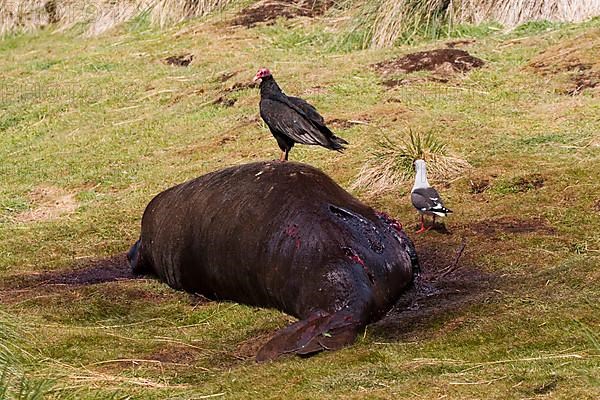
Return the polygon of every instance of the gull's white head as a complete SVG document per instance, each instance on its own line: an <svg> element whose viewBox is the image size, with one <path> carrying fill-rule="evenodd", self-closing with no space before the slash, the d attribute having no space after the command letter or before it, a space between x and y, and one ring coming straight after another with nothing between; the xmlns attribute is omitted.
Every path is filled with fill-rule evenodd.
<svg viewBox="0 0 600 400"><path fill-rule="evenodd" d="M423 159L418 159L414 161L414 163L416 172L415 181L413 188L413 190L419 188L426 188L430 186L427 179L426 167L426 163Z"/></svg>
<svg viewBox="0 0 600 400"><path fill-rule="evenodd" d="M417 171L422 168L422 169L426 168L426 164L424 160L422 159L418 159L414 161L415 168Z"/></svg>

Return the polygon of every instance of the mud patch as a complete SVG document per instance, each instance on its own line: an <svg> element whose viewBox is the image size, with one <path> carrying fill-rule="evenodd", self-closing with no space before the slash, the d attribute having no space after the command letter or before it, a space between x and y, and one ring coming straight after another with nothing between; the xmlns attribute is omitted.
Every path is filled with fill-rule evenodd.
<svg viewBox="0 0 600 400"><path fill-rule="evenodd" d="M194 58L194 54L183 54L181 55L176 55L168 57L164 60L165 64L176 66L185 67L189 66L192 62Z"/></svg>
<svg viewBox="0 0 600 400"><path fill-rule="evenodd" d="M600 88L600 60L597 56L600 51L600 29L596 28L570 40L563 40L559 44L552 46L533 58L525 69L530 69L542 76L551 76L562 75L566 76L568 82L560 92L572 96L578 95L590 89Z"/></svg>
<svg viewBox="0 0 600 400"><path fill-rule="evenodd" d="M520 234L532 233L551 234L555 234L555 229L547 224L543 219L515 219L508 217L503 217L498 219L481 221L468 226L474 233L489 236L496 235L501 233Z"/></svg>
<svg viewBox="0 0 600 400"><path fill-rule="evenodd" d="M444 75L459 72L463 73L475 68L481 67L486 63L482 60L472 56L466 51L458 49L448 48L413 53L394 59L373 64L372 67L384 77L399 73L410 73L418 71L432 71Z"/></svg>
<svg viewBox="0 0 600 400"><path fill-rule="evenodd" d="M249 28L261 23L273 24L278 17L289 19L299 17L316 17L322 15L331 7L335 4L335 0L302 0L298 1L284 0L263 0L251 6L240 11L236 17L230 23L230 25L237 26L243 26Z"/></svg>
<svg viewBox="0 0 600 400"><path fill-rule="evenodd" d="M78 207L78 203L72 194L68 193L61 189L53 187L45 186L34 189L29 195L30 200L35 208L20 213L15 216L15 220L19 222L30 222L54 220L66 214L73 213Z"/></svg>
<svg viewBox="0 0 600 400"><path fill-rule="evenodd" d="M434 247L417 246L422 272L411 289L405 293L385 318L368 328L378 338L386 340L417 340L425 336L438 336L459 328L466 318L459 313L473 306L496 299L499 295L494 289L501 283L497 276L480 271L473 264L468 255L468 244L465 248L459 245L455 248L449 245L438 245ZM442 327L437 323L444 320ZM435 325L435 332L431 332Z"/></svg>

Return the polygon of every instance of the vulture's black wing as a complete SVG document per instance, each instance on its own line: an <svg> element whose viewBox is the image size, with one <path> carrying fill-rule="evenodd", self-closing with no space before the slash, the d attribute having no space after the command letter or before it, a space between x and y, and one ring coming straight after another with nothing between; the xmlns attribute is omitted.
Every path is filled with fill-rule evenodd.
<svg viewBox="0 0 600 400"><path fill-rule="evenodd" d="M284 102L267 98L263 98L260 103L260 112L261 116L273 133L277 135L286 136L297 143L312 145L321 145L327 147L331 146L331 141L306 117L306 113L301 110L297 110L298 106L290 106Z"/></svg>
<svg viewBox="0 0 600 400"><path fill-rule="evenodd" d="M310 104L301 98L289 96L287 98L292 104L296 106L303 111L308 119L317 124L323 126L325 125L324 119L318 112L315 107Z"/></svg>

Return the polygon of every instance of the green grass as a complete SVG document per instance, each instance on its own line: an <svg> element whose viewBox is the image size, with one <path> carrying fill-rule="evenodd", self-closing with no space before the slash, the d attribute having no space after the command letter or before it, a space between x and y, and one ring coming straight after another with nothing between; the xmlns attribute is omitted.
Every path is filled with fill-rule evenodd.
<svg viewBox="0 0 600 400"><path fill-rule="evenodd" d="M486 67L452 79L446 84L425 81L386 90L369 64L438 45L430 40L385 50L357 50L355 45L335 47L335 37L319 22L296 25L284 20L271 27L228 30L206 18L161 31L150 28L143 18L107 35L89 40L72 32L11 36L0 41L0 249L0 370L10 371L0 382L0 391L8 398L149 399L240 398L456 398L514 399L535 397L597 399L600 380L600 276L600 215L594 207L600 199L600 148L591 144L600 132L598 92L588 91L575 98L559 94L564 76L541 76L526 67L531 58L550 46L600 27L600 19L579 25L532 24L506 36L481 27L468 51L486 60ZM479 300L433 314L400 331L383 324L371 325L353 347L307 359L287 358L268 364L255 364L256 338L266 337L292 319L278 312L229 303L199 302L154 280L116 281L87 286L56 285L17 289L14 282L42 271L65 271L93 259L123 253L137 239L143 208L154 195L172 185L225 166L279 157L278 147L265 126L255 121L259 91L250 88L226 95L237 100L231 108L211 103L236 82L248 82L260 66L270 67L286 93L305 97L329 119L366 120L368 124L336 128L335 132L352 143L344 155L310 147L295 147L290 158L317 166L348 189L384 134L398 142L408 130L433 131L449 152L473 165L464 175L440 187L447 205L456 212L445 221L453 235L431 232L417 237L411 233L417 218L406 194L412 186L370 201L403 222L422 255L437 249L440 264L449 264L463 237L468 241L463 261L472 269L497 277ZM76 209L53 219L22 220L24 214L55 203L35 196L41 187L74 200ZM524 233L483 233L472 226L496 226L498 218L523 222L534 220L546 225ZM169 55L193 52L195 60L188 68L171 67L160 62ZM469 179L489 178L491 188L481 194L470 194ZM522 184L535 173L543 177L543 186ZM402 324L404 313L393 313L386 322ZM225 71L238 73L223 84L217 79Z"/></svg>

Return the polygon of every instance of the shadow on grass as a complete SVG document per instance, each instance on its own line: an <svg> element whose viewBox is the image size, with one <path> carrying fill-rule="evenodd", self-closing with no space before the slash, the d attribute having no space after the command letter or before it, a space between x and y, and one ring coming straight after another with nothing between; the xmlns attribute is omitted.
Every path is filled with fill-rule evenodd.
<svg viewBox="0 0 600 400"><path fill-rule="evenodd" d="M138 279L142 279L144 277L133 274L128 264L125 252L111 257L100 259L86 260L75 264L73 269L66 270L45 272L38 274L17 275L6 279L0 285L0 290L17 289L30 289L36 287L54 285L60 285L83 286L116 281Z"/></svg>

